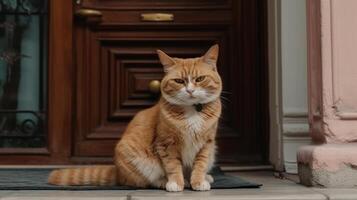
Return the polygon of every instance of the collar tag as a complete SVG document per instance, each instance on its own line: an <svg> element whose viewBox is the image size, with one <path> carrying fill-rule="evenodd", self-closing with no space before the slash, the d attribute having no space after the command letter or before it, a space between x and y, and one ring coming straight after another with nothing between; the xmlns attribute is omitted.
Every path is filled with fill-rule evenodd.
<svg viewBox="0 0 357 200"><path fill-rule="evenodd" d="M203 108L203 105L201 104L194 104L195 109L197 112L201 112Z"/></svg>

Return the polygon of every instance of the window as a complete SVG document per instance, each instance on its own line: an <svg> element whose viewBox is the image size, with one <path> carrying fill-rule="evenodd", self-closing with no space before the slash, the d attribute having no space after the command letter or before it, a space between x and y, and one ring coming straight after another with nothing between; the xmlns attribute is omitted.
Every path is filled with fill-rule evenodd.
<svg viewBox="0 0 357 200"><path fill-rule="evenodd" d="M0 0L0 148L35 147L42 147L46 146L47 91L47 68L48 8L46 0Z"/></svg>

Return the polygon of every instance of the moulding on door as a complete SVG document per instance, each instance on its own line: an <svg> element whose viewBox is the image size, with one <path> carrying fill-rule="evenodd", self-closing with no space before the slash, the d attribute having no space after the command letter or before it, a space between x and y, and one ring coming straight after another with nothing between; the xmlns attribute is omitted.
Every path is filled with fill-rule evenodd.
<svg viewBox="0 0 357 200"><path fill-rule="evenodd" d="M293 112L285 112L283 115L283 142L284 162L285 172L293 174L297 174L298 168L296 156L297 151L301 146L306 145L311 143L311 138L309 135L309 131L308 116L307 112L301 111L302 112L295 111Z"/></svg>
<svg viewBox="0 0 357 200"><path fill-rule="evenodd" d="M309 137L309 126L307 122L305 123L298 123L284 122L283 125L283 132L284 136L295 137Z"/></svg>
<svg viewBox="0 0 357 200"><path fill-rule="evenodd" d="M309 132L308 117L307 112L290 112L288 113L284 113L283 118L283 134L284 136L295 137L307 137L309 136Z"/></svg>
<svg viewBox="0 0 357 200"><path fill-rule="evenodd" d="M290 111L286 112L286 110L283 114L283 117L286 118L307 118L308 116L308 115L307 111Z"/></svg>

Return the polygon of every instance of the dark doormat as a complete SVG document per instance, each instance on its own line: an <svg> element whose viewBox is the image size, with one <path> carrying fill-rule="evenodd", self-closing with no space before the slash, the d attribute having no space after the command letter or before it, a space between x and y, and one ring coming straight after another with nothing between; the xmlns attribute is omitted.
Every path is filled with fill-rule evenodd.
<svg viewBox="0 0 357 200"><path fill-rule="evenodd" d="M141 189L125 186L58 186L47 184L47 180L49 173L54 169L20 169L13 168L9 169L0 169L0 190L130 190ZM260 184L249 182L240 178L236 176L226 175L217 167L211 171L211 174L214 178L214 183L210 184L212 189L223 189L246 188L258 188L262 185Z"/></svg>

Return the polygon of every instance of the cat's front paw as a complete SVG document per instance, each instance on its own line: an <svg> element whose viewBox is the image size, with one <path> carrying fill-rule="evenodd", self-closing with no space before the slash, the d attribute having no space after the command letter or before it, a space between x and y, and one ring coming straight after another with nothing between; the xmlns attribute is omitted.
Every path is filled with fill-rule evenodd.
<svg viewBox="0 0 357 200"><path fill-rule="evenodd" d="M211 187L209 182L206 180L204 180L200 182L192 182L191 185L192 189L198 191L206 191L210 190Z"/></svg>
<svg viewBox="0 0 357 200"><path fill-rule="evenodd" d="M173 181L170 181L166 183L166 191L173 192L178 192L183 191L184 187L183 185L180 185Z"/></svg>

